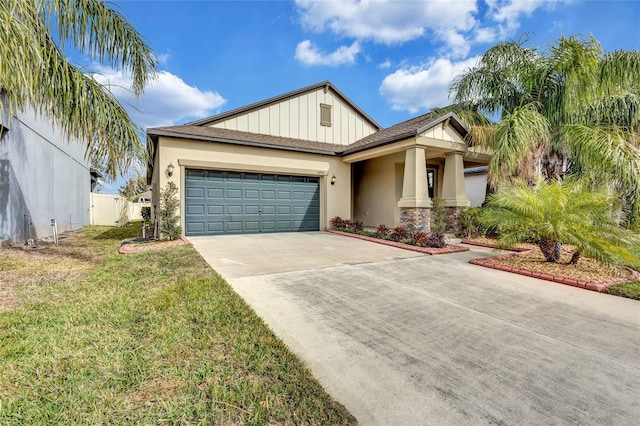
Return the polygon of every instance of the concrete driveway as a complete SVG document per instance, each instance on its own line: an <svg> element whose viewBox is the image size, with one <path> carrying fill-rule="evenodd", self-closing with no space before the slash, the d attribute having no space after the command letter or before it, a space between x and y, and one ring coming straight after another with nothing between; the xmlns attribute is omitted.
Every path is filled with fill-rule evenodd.
<svg viewBox="0 0 640 426"><path fill-rule="evenodd" d="M429 256L326 233L303 233L189 238L211 266L216 269L310 368L328 391L364 425L526 424L531 425L578 424L619 425L640 424L640 302L479 267L467 264L469 258L490 255L491 249L477 249L461 254Z"/></svg>

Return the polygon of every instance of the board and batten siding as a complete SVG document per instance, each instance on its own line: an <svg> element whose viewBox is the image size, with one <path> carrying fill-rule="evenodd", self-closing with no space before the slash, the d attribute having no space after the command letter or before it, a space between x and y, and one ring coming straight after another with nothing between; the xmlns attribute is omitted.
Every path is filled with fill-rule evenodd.
<svg viewBox="0 0 640 426"><path fill-rule="evenodd" d="M348 145L369 135L376 132L376 128L346 103L336 94L330 90L326 92L321 88L316 90L266 106L256 110L234 116L212 124L212 127L298 139L342 145ZM331 105L332 126L320 126L320 104Z"/></svg>
<svg viewBox="0 0 640 426"><path fill-rule="evenodd" d="M444 124L437 125L426 130L418 136L439 140L442 140L450 142L461 143L465 143L464 139L453 129L450 126L443 123Z"/></svg>

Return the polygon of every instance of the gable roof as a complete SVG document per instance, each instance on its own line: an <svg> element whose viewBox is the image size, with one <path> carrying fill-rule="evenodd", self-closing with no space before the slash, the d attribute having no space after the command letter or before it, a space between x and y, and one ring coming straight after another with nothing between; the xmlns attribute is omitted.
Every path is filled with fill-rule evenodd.
<svg viewBox="0 0 640 426"><path fill-rule="evenodd" d="M464 123L452 112L440 115L429 113L416 117L379 131L349 145L340 154L346 155L413 137L441 123L448 121L456 131L460 134L463 139L466 138L469 132Z"/></svg>
<svg viewBox="0 0 640 426"><path fill-rule="evenodd" d="M293 98L305 93L311 92L320 89L331 90L336 94L348 105L374 127L379 131L383 128L366 113L338 89L329 81L325 81L308 86L258 102L209 117L184 124L190 126L206 126L240 114L246 113L250 111L259 109L269 105L277 103L287 99Z"/></svg>

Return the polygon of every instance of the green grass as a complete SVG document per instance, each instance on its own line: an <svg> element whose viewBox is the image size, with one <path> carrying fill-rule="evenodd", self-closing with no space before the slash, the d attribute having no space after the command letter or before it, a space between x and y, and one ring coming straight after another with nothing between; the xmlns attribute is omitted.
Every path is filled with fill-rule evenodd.
<svg viewBox="0 0 640 426"><path fill-rule="evenodd" d="M640 281L633 281L625 283L617 284L611 286L607 288L606 292L610 294L616 295L633 299L640 300ZM637 257L636 261L626 263L626 267L627 266L640 272L640 244L638 244L633 247L629 250Z"/></svg>
<svg viewBox="0 0 640 426"><path fill-rule="evenodd" d="M634 299L640 300L640 281L635 281L613 285L607 288L606 292L610 294L616 295L629 298Z"/></svg>
<svg viewBox="0 0 640 426"><path fill-rule="evenodd" d="M355 419L325 392L309 371L265 325L221 277L216 275L190 245L132 255L116 255L120 239L137 234L137 225L122 229L86 228L79 237L66 240L60 245L32 251L8 250L0 255L0 281L11 282L10 290L19 301L17 306L0 314L0 424L260 424L355 424Z"/></svg>

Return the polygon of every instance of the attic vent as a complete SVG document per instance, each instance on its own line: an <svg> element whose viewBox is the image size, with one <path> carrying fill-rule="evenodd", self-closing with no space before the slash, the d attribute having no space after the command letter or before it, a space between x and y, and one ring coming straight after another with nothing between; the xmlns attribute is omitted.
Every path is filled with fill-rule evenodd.
<svg viewBox="0 0 640 426"><path fill-rule="evenodd" d="M326 126L330 127L331 125L331 105L324 104L320 104L320 125L322 126Z"/></svg>

